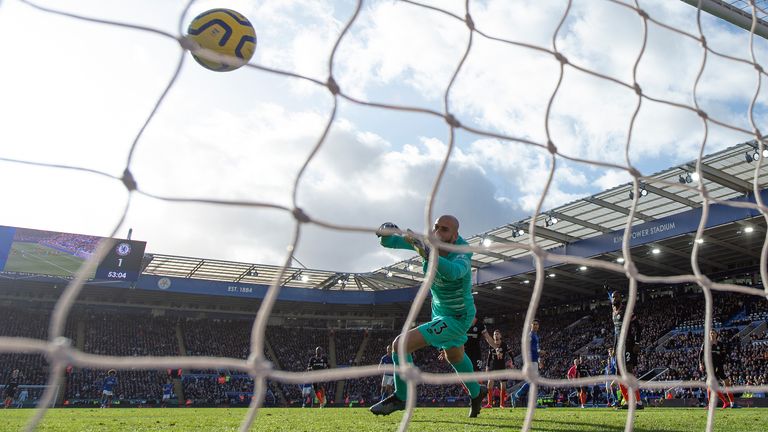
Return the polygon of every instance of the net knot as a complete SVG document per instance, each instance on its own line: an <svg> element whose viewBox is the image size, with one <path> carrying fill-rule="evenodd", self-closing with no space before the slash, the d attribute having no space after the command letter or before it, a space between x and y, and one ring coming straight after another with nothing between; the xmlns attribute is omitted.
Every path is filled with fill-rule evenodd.
<svg viewBox="0 0 768 432"><path fill-rule="evenodd" d="M557 148L555 144L550 140L548 140L547 143L547 150L552 154L557 154L558 149Z"/></svg>
<svg viewBox="0 0 768 432"><path fill-rule="evenodd" d="M334 76L330 76L326 82L326 86L333 95L338 95L340 92L340 88L338 84L333 77Z"/></svg>
<svg viewBox="0 0 768 432"><path fill-rule="evenodd" d="M465 22L468 28L473 31L475 30L475 24L470 14L468 12L465 16Z"/></svg>
<svg viewBox="0 0 768 432"><path fill-rule="evenodd" d="M634 167L630 166L628 169L628 173L632 176L636 178L638 178L642 177L642 173L637 169Z"/></svg>
<svg viewBox="0 0 768 432"><path fill-rule="evenodd" d="M640 17L641 17L646 20L649 19L649 16L647 12L642 9L637 8L636 11Z"/></svg>
<svg viewBox="0 0 768 432"><path fill-rule="evenodd" d="M764 72L764 68L759 64L757 63L753 63L753 64L755 68L759 73L763 73Z"/></svg>
<svg viewBox="0 0 768 432"><path fill-rule="evenodd" d="M409 364L399 370L399 375L405 380L409 382L413 382L417 384L422 382L420 369Z"/></svg>
<svg viewBox="0 0 768 432"><path fill-rule="evenodd" d="M71 363L71 358L70 351L72 344L70 339L62 336L58 336L51 343L51 349L48 351L47 356L51 363L57 363L66 364Z"/></svg>
<svg viewBox="0 0 768 432"><path fill-rule="evenodd" d="M626 386L628 387L635 388L639 388L638 386L638 382L637 378L633 375L632 374L628 374L624 380Z"/></svg>
<svg viewBox="0 0 768 432"><path fill-rule="evenodd" d="M639 273L636 266L634 262L630 262L630 260L626 258L624 265L627 268L626 273L632 277L636 278L639 274Z"/></svg>
<svg viewBox="0 0 768 432"><path fill-rule="evenodd" d="M535 245L530 248L531 253L537 256L542 256L546 255L546 251L539 246L538 245Z"/></svg>
<svg viewBox="0 0 768 432"><path fill-rule="evenodd" d="M311 219L301 208L294 208L292 212L293 215L296 220L302 223L308 223L312 220Z"/></svg>
<svg viewBox="0 0 768 432"><path fill-rule="evenodd" d="M642 96L642 90L640 85L638 84L640 83L635 82L633 86L635 92L638 96Z"/></svg>
<svg viewBox="0 0 768 432"><path fill-rule="evenodd" d="M565 65L569 63L568 59L563 55L559 52L555 52L554 55L555 58L563 65Z"/></svg>
<svg viewBox="0 0 768 432"><path fill-rule="evenodd" d="M446 122L452 127L455 128L460 128L461 124L451 113L447 113L445 117L444 117Z"/></svg>
<svg viewBox="0 0 768 432"><path fill-rule="evenodd" d="M249 359L249 371L251 376L258 377L267 377L274 368L272 362L268 361L269 360L253 357Z"/></svg>
<svg viewBox="0 0 768 432"><path fill-rule="evenodd" d="M137 189L137 184L131 172L126 168L121 179L121 180L124 185L129 191L133 191Z"/></svg>
<svg viewBox="0 0 768 432"><path fill-rule="evenodd" d="M190 51L194 51L200 48L200 46L197 42L186 36L182 36L177 38L177 40L182 48L185 50Z"/></svg>
<svg viewBox="0 0 768 432"><path fill-rule="evenodd" d="M704 111L700 109L697 109L696 111L697 113L702 119L707 120L708 118L708 114Z"/></svg>
<svg viewBox="0 0 768 432"><path fill-rule="evenodd" d="M533 367L531 363L526 362L523 367L522 371L525 376L526 380L527 381L532 382L536 381L534 380L539 377L538 369Z"/></svg>

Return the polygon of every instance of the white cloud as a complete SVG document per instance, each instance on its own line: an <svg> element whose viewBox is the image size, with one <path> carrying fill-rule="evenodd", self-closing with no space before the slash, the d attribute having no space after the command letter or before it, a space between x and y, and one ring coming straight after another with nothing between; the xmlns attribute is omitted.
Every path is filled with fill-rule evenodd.
<svg viewBox="0 0 768 432"><path fill-rule="evenodd" d="M145 33L53 17L11 1L0 12L0 36L10 40L33 19L51 31L27 36L24 44L8 45L5 55L21 66L6 68L0 86L0 156L84 166L121 174L131 142L173 72L179 52L176 42ZM225 74L208 72L189 61L137 147L132 169L142 189L161 195L261 201L291 207L295 179L329 120L333 100L327 89L296 79L245 69ZM475 33L471 52L450 92L449 109L466 125L543 143L550 137L562 154L623 164L636 98L634 91L567 66L562 84L546 114L560 73L560 64L548 53L485 39ZM297 202L310 216L340 224L374 227L387 220L416 229L424 229L424 209L448 147L446 123L425 114L384 115L382 110L342 102L327 140L308 165L297 189ZM470 39L467 27L456 19L402 2L367 2L349 35L343 40L334 63L335 76L344 91L361 99L444 111L443 95ZM539 202L551 161L547 151L519 143L486 138L459 131L447 171L436 194L435 212L457 214L465 236L526 217ZM275 210L164 203L136 197L127 222L150 244L149 251L276 264L283 262L294 222L289 214ZM0 223L105 235L119 214L126 193L118 183L70 173L2 164L0 182L15 185L9 196L21 205L2 211ZM330 52L355 3L350 1L274 0L256 2L241 0L227 4L251 17L260 39L254 62L326 80ZM642 39L642 24L636 12L611 2L576 1L557 40L557 46L572 62L629 83ZM645 100L632 131L629 159L647 174L696 157L705 135L702 122L693 112ZM650 23L648 44L636 76L646 95L689 105L703 50L695 41ZM553 33L564 11L564 2L470 2L476 27L490 35L551 49ZM351 271L367 271L401 258L404 253L381 250L374 237L308 226L303 232L296 256L311 267ZM754 68L710 55L696 96L709 115L751 130L747 108L756 88ZM560 159L544 210L631 180L625 171L590 167ZM83 0L65 6L91 15L175 31L184 2L161 5ZM708 42L719 51L747 58L747 36L708 17L703 21ZM643 1L643 8L662 21L696 34L695 9L676 1ZM751 137L710 124L707 154ZM766 129L766 93L761 89L755 114L760 129ZM433 1L433 5L463 17L465 1ZM766 42L756 40L757 58L766 65ZM217 2L197 1L188 19ZM50 47L50 33L56 34L56 44L43 54L28 47ZM49 208L62 206L70 210L52 217Z"/></svg>

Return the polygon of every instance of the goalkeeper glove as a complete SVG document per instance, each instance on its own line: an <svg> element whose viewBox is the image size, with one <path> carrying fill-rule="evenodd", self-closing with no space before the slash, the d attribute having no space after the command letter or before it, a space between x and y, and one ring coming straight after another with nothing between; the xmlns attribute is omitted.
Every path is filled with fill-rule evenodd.
<svg viewBox="0 0 768 432"><path fill-rule="evenodd" d="M419 238L414 236L414 232L408 229L406 239L415 249L420 256L425 259L428 259L430 251L429 247Z"/></svg>

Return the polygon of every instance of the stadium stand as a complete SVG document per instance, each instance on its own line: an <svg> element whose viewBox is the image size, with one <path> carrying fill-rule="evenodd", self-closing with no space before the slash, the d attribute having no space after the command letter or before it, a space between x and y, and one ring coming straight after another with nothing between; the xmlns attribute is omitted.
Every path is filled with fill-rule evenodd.
<svg viewBox="0 0 768 432"><path fill-rule="evenodd" d="M157 309L109 305L76 307L69 316L65 333L82 350L89 353L126 356L167 355L214 356L246 358L249 352L252 318L244 315L208 314L179 310L159 314ZM636 312L643 326L639 375L660 367L663 371L653 379L675 380L703 380L698 367L698 350L702 343L703 297L687 287L662 287L647 292L638 302ZM607 298L591 298L579 303L542 308L538 316L541 323L542 376L561 379L573 358L581 355L592 374L603 374L607 348L613 344L613 332ZM386 344L391 343L400 329L332 329L333 320L294 320L305 327L279 325L267 327L267 355L278 368L289 371L304 371L316 345L323 347L330 358L336 358L336 367L378 364ZM731 354L725 371L735 384L763 384L768 382L768 337L765 320L768 309L763 302L745 296L716 294L714 298L715 322ZM253 392L253 379L239 372L226 370L186 370L182 373L180 391L176 391L177 403L195 406L247 405ZM30 307L30 303L6 301L1 307L0 335L45 339L51 309ZM162 393L161 387L169 378L167 370L119 371L118 404L156 406ZM69 367L59 403L74 406L98 404L104 371ZM325 383L330 402L339 405L370 405L380 398L380 376L345 380L342 394L335 397L336 383ZM47 376L47 363L41 355L3 354L1 379L5 380L14 368L20 369L26 385L45 385ZM418 391L419 405L440 406L465 403L466 393L461 385L420 385ZM522 313L489 316L488 330L500 329L516 356L514 365L521 366L519 337L522 333ZM299 385L269 382L266 404L270 406L302 406L302 397ZM438 359L438 351L430 348L417 353L415 364L429 373L450 371L449 363ZM674 398L694 398L702 396L699 391L672 387L667 392L643 392L643 397L653 400L667 394ZM541 393L557 403L568 404L568 389L541 389ZM604 391L598 388L593 397L597 403L605 403Z"/></svg>

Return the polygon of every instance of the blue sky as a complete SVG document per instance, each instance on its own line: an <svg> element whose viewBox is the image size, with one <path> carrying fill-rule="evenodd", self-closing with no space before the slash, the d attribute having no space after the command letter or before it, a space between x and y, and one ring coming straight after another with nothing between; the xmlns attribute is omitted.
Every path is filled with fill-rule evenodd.
<svg viewBox="0 0 768 432"><path fill-rule="evenodd" d="M0 84L0 157L82 166L120 175L132 141L174 71L181 50L173 40L134 30L93 24L44 13L13 0L0 3L0 36L14 44L5 44L6 66ZM137 146L132 170L142 189L158 195L224 199L245 199L290 205L295 177L327 120L332 100L327 90L293 79L244 68L230 73L213 73L199 66L188 56L168 97ZM299 184L299 205L311 216L345 225L375 227L386 220L419 230L424 228L424 208L446 148L448 129L441 119L426 115L373 109L342 102L330 134ZM412 5L391 1L369 1L339 50L334 75L344 91L365 100L443 110L443 93L467 45L468 33L464 23ZM541 194L549 163L546 152L520 143L495 140L459 131L446 176L436 197L436 213L455 213L466 236L530 216ZM465 125L544 143L546 108L559 74L559 64L549 55L475 37L472 49L451 93L451 110ZM123 232L132 226L135 238L148 241L150 252L273 264L283 263L292 230L291 215L273 210L172 204L135 196ZM116 222L127 196L122 184L87 175L0 162L0 182L6 186L0 224L107 236ZM329 53L355 3L350 1L278 0L196 1L182 23L210 7L227 7L245 14L255 26L259 42L252 62L325 80ZM568 67L549 116L550 136L563 154L623 164L630 118L636 102L634 92ZM634 10L609 2L576 0L557 41L558 49L572 62L629 83L641 44L642 24ZM645 100L630 145L631 162L646 175L695 158L704 139L702 123L692 112ZM638 68L638 81L646 93L661 99L691 104L693 84L703 56L695 40L650 24L648 45ZM548 48L567 1L557 0L530 1L470 1L476 26L491 35ZM342 271L369 271L409 255L380 248L372 235L355 234L305 225L296 255L308 267ZM750 66L710 55L697 93L702 107L714 117L750 130L746 109L756 89L756 74ZM175 34L185 2L82 0L64 2L40 1L36 3L75 13L159 29ZM544 210L631 180L626 172L570 163L561 158ZM738 58L749 58L748 33L706 15L701 22L711 48ZM641 1L650 16L673 27L696 34L696 9L676 0ZM751 139L748 135L712 125L705 154ZM766 92L764 82L755 113L762 130L766 130ZM755 39L756 60L768 70L768 44ZM432 2L462 16L464 0Z"/></svg>

